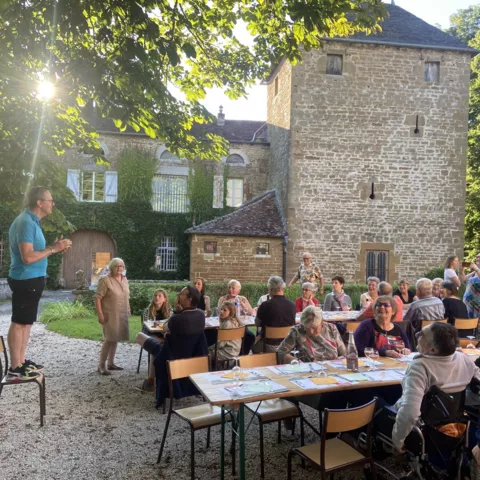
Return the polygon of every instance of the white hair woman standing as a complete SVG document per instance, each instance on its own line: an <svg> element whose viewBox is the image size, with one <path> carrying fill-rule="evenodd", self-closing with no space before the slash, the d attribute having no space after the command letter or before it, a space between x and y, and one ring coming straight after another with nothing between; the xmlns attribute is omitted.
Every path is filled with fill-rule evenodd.
<svg viewBox="0 0 480 480"><path fill-rule="evenodd" d="M110 375L110 370L123 370L123 368L116 365L114 362L117 346L119 341L129 339L129 329L128 318L130 314L129 293L129 288L127 279L125 275L125 264L121 258L113 258L108 265L109 274L99 280L95 296L95 305L99 322L103 327L104 342L101 349L99 362L97 371L104 375Z"/></svg>

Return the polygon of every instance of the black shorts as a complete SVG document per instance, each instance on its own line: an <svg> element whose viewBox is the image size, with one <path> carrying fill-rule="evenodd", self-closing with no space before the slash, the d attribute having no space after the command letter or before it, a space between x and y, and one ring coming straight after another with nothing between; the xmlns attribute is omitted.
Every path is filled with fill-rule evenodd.
<svg viewBox="0 0 480 480"><path fill-rule="evenodd" d="M38 307L41 296L45 287L45 277L39 277L23 280L16 280L8 277L7 281L12 292L12 322L17 324L30 325L34 323L37 319Z"/></svg>

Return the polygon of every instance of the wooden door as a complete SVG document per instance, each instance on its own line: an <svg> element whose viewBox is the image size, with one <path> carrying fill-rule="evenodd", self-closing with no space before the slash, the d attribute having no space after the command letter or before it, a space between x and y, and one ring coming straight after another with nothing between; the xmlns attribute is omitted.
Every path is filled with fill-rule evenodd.
<svg viewBox="0 0 480 480"><path fill-rule="evenodd" d="M64 255L63 264L63 275L65 282L65 287L71 289L75 289L75 273L79 270L83 270L88 284L90 284L92 277L92 267L95 263L95 259L98 258L97 253L110 254L110 258L115 257L116 248L112 239L107 233L91 230L78 230L68 237L72 240L72 248L67 251Z"/></svg>

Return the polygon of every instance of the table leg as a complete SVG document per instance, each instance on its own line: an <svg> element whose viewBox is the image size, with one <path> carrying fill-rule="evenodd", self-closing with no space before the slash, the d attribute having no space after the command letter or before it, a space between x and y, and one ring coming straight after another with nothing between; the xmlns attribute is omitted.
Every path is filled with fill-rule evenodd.
<svg viewBox="0 0 480 480"><path fill-rule="evenodd" d="M245 467L245 435L244 412L244 403L239 404L238 420L238 424L239 448L239 466L240 480L245 480L246 476Z"/></svg>
<svg viewBox="0 0 480 480"><path fill-rule="evenodd" d="M225 441L225 409L223 404L221 407L221 431L220 454L220 480L224 480L225 458L225 445L224 447Z"/></svg>

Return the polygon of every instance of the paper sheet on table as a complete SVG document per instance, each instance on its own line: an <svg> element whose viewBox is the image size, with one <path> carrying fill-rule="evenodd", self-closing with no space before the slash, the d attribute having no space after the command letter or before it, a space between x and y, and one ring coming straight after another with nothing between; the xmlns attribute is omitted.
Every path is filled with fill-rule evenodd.
<svg viewBox="0 0 480 480"><path fill-rule="evenodd" d="M287 364L270 367L267 367L272 370L276 373L279 373L283 375L290 375L294 374L318 372L319 371L326 368L312 362L308 362L302 363L296 365Z"/></svg>
<svg viewBox="0 0 480 480"><path fill-rule="evenodd" d="M324 389L332 386L333 384L328 383L319 385L313 382L313 380L317 380L317 378L301 378L297 379L290 380L294 383L301 388L305 390L317 389L318 390ZM336 376L337 377L332 377L336 380L336 384L350 384L350 382L340 377Z"/></svg>
<svg viewBox="0 0 480 480"><path fill-rule="evenodd" d="M362 373L347 373L343 374L343 372L340 376L345 379L351 382L360 382L367 381L370 379L367 377Z"/></svg>
<svg viewBox="0 0 480 480"><path fill-rule="evenodd" d="M266 394L280 392L285 392L289 390L288 388L275 382L271 381L264 381L262 382L255 382L243 384L238 388L235 388L235 385L231 385L223 387L222 389L226 394L234 398L265 395Z"/></svg>
<svg viewBox="0 0 480 480"><path fill-rule="evenodd" d="M468 356L480 356L480 350L478 349L472 349L464 348L463 347L462 352Z"/></svg>
<svg viewBox="0 0 480 480"><path fill-rule="evenodd" d="M316 385L325 385L338 384L338 380L336 377L328 376L326 377L320 377L312 378L309 380Z"/></svg>
<svg viewBox="0 0 480 480"><path fill-rule="evenodd" d="M394 359L399 362L406 363L412 362L416 355L417 357L418 353L419 352L413 352L407 355L403 355L402 357L398 358Z"/></svg>
<svg viewBox="0 0 480 480"><path fill-rule="evenodd" d="M217 317L206 317L205 322L206 326L209 327L218 327L219 325L219 318Z"/></svg>
<svg viewBox="0 0 480 480"><path fill-rule="evenodd" d="M229 383L234 379L232 371L219 371L217 372L211 372L206 374L206 378L210 383L214 384ZM267 377L254 369L250 369L246 370L244 369L241 373L241 380L247 381L252 380L266 379Z"/></svg>
<svg viewBox="0 0 480 480"><path fill-rule="evenodd" d="M366 366L366 361L362 359L359 359L358 362L358 366L361 367L362 367ZM341 361L344 366L348 365L347 364L347 359L342 359ZM375 365L382 365L380 362L376 362L375 360ZM369 365L370 363L370 362L374 362L369 360Z"/></svg>
<svg viewBox="0 0 480 480"><path fill-rule="evenodd" d="M393 371L389 370L377 370L379 371L364 372L364 375L368 377L370 380L375 381L395 381L400 379L397 374Z"/></svg>

